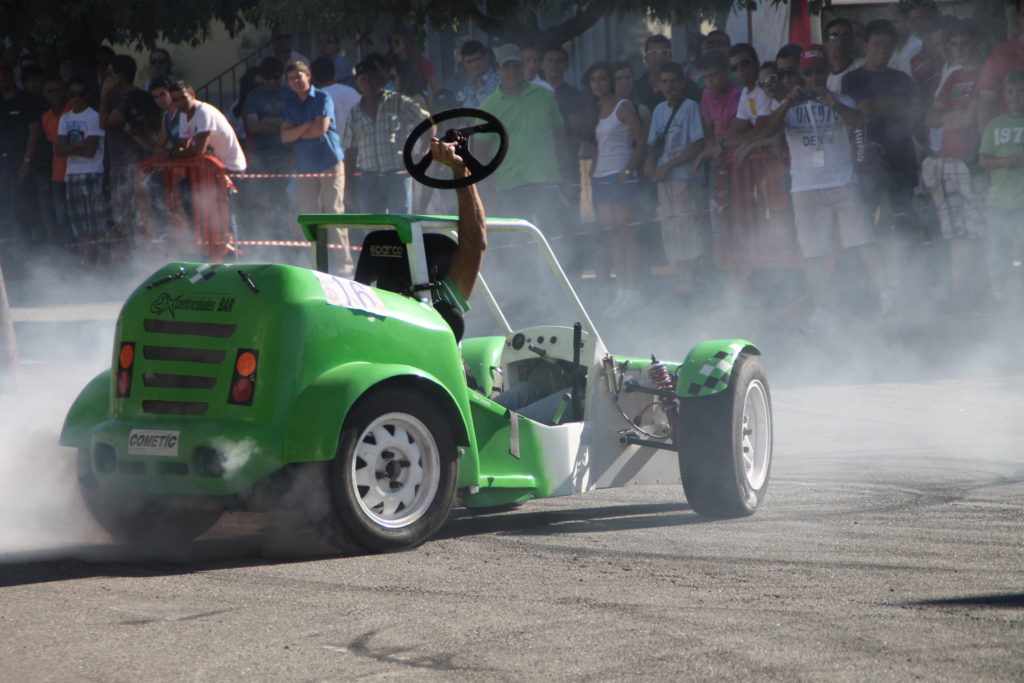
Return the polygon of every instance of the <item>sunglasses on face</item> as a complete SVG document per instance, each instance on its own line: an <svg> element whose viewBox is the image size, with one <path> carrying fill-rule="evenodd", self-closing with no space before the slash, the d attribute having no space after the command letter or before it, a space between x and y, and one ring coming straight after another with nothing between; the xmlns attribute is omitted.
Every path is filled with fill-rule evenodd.
<svg viewBox="0 0 1024 683"><path fill-rule="evenodd" d="M776 84L780 78L778 76L773 74L763 79L758 79L756 84L760 87L767 87Z"/></svg>
<svg viewBox="0 0 1024 683"><path fill-rule="evenodd" d="M827 40L832 41L847 40L852 38L852 34L848 33L836 32L831 32L827 34Z"/></svg>
<svg viewBox="0 0 1024 683"><path fill-rule="evenodd" d="M731 72L735 72L743 68L749 68L753 63L749 60L742 60L740 63L730 64L729 69Z"/></svg>
<svg viewBox="0 0 1024 683"><path fill-rule="evenodd" d="M778 74L779 78L785 78L789 77L790 78L798 76L798 71L795 69L785 69L779 71Z"/></svg>
<svg viewBox="0 0 1024 683"><path fill-rule="evenodd" d="M802 71L802 74L806 77L810 77L824 75L827 73L825 69L819 68L810 68Z"/></svg>

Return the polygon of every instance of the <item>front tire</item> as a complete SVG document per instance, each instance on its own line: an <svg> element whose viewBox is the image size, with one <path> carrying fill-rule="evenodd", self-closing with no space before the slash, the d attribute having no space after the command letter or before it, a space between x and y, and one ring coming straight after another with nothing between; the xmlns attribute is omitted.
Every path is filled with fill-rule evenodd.
<svg viewBox="0 0 1024 683"><path fill-rule="evenodd" d="M674 440L679 450L680 473L687 501L695 512L707 517L739 517L753 514L763 499L767 489L771 465L773 433L770 393L763 367L756 357L741 354L735 364L727 389L713 396L682 399Z"/></svg>
<svg viewBox="0 0 1024 683"><path fill-rule="evenodd" d="M359 401L346 418L336 457L329 466L329 487L334 519L360 547L373 552L416 546L429 539L443 524L452 506L458 479L457 451L450 425L425 396L394 389L383 389Z"/></svg>

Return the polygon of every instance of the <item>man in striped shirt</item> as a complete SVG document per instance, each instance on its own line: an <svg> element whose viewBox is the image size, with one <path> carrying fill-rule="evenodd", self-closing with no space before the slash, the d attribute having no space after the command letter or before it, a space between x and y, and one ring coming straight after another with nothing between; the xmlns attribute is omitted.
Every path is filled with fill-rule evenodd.
<svg viewBox="0 0 1024 683"><path fill-rule="evenodd" d="M402 156L403 145L411 130L430 114L409 98L395 91L386 90L388 59L382 55L372 53L356 67L356 83L362 99L351 110L342 141L345 152L347 170L356 174L349 183L351 190L350 199L355 201L360 211L368 213L412 213L412 178L405 172Z"/></svg>

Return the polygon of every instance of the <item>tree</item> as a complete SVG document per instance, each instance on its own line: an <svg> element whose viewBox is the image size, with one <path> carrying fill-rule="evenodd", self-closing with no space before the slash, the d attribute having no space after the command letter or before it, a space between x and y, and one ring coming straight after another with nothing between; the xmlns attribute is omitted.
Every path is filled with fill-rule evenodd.
<svg viewBox="0 0 1024 683"><path fill-rule="evenodd" d="M91 56L97 46L104 43L124 43L139 47L153 48L156 44L198 44L208 37L212 21L220 21L233 36L248 20L259 20L255 11L258 0L173 0L165 2L139 2L135 0L38 0L34 2L22 0L0 0L1 38L14 54L27 50L44 55L56 56L65 54Z"/></svg>
<svg viewBox="0 0 1024 683"><path fill-rule="evenodd" d="M527 42L554 45L563 44L583 33L608 14L647 13L654 19L680 24L694 22L725 13L734 7L756 6L756 0L535 0L531 2L515 2L508 0L374 0L370 2L341 2L337 0L291 0L286 4L276 0L258 0L258 12L266 21L284 23L294 30L312 30L348 35L366 35L381 24L423 34L428 27L439 30L456 29L468 22L474 23L482 30L504 42L520 43ZM542 26L540 15L563 16L563 20L550 26ZM789 0L759 0L773 4L785 3Z"/></svg>

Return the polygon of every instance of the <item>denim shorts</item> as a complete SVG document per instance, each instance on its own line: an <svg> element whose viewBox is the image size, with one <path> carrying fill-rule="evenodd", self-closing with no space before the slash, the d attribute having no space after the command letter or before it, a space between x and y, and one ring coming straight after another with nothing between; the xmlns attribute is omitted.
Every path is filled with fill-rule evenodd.
<svg viewBox="0 0 1024 683"><path fill-rule="evenodd" d="M636 202L640 191L639 183L633 180L622 183L619 179L619 174L614 174L592 179L592 190L594 205L620 204L631 204Z"/></svg>

